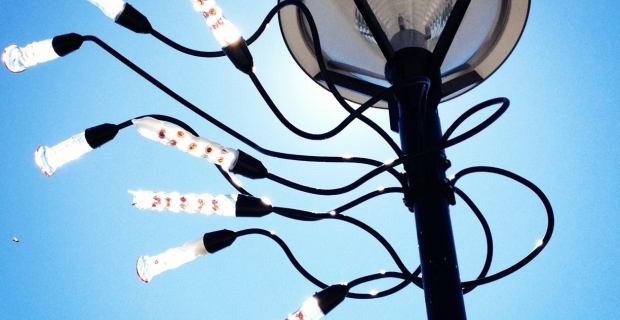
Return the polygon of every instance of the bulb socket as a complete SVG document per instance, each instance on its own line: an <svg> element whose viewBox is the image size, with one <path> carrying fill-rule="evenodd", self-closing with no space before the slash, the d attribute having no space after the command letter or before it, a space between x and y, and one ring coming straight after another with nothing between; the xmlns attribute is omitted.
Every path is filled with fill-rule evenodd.
<svg viewBox="0 0 620 320"><path fill-rule="evenodd" d="M238 150L238 157L235 164L230 170L230 172L241 175L248 178L253 179L261 179L267 177L268 171L261 162L257 159L249 155L241 150Z"/></svg>
<svg viewBox="0 0 620 320"><path fill-rule="evenodd" d="M106 123L93 127L89 128L85 130L85 138L87 142L93 149L97 148L113 139L119 131L118 126L113 124Z"/></svg>
<svg viewBox="0 0 620 320"><path fill-rule="evenodd" d="M273 212L273 206L265 203L262 199L240 194L237 199L236 204L236 208L235 215L238 217L262 217L272 212Z"/></svg>
<svg viewBox="0 0 620 320"><path fill-rule="evenodd" d="M61 57L66 55L80 48L83 43L83 38L81 35L74 33L66 34L54 37L52 40L52 46L54 51L57 55Z"/></svg>
<svg viewBox="0 0 620 320"><path fill-rule="evenodd" d="M218 251L231 245L236 239L236 233L233 231L225 229L216 231L204 234L203 238L203 242L207 252L212 254Z"/></svg>
<svg viewBox="0 0 620 320"><path fill-rule="evenodd" d="M222 48L222 50L228 57L237 69L248 75L252 73L254 65L253 62L253 58L250 52L247 44L244 38L240 37L237 41L229 45Z"/></svg>
<svg viewBox="0 0 620 320"><path fill-rule="evenodd" d="M147 18L132 6L126 2L124 9L115 20L116 23L124 27L137 33L149 34L153 29L150 23Z"/></svg>

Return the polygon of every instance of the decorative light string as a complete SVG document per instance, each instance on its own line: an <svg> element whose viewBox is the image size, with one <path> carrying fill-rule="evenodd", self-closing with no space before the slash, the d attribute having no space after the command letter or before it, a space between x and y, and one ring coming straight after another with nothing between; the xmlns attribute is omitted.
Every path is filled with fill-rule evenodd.
<svg viewBox="0 0 620 320"><path fill-rule="evenodd" d="M420 268L411 273L385 238L372 228L353 218L342 215L342 212L379 195L396 192L405 194L408 187L394 167L419 156L455 145L477 134L498 119L509 106L507 98L491 99L473 107L456 120L446 131L437 147L414 154L405 155L383 129L362 115L364 111L396 90L415 85L422 86L425 93L431 83L425 78L409 79L398 85L390 88L353 110L336 89L329 77L322 55L316 57L323 79L335 98L350 114L342 123L332 130L322 134L307 133L293 126L279 111L252 71L253 61L245 41L237 28L224 17L222 9L212 0L192 0L194 9L202 14L223 51L206 52L189 49L179 45L155 31L146 18L134 8L122 0L88 0L117 23L139 33L148 33L181 52L202 57L215 57L227 55L238 69L249 75L259 93L280 121L292 132L308 139L325 139L334 136L355 119L363 121L385 139L398 155L398 159L382 162L364 158L308 156L287 154L265 149L221 123L168 88L96 37L66 34L20 47L10 44L2 53L3 64L10 72L21 72L32 66L63 56L80 48L84 41L92 41L192 111L263 154L291 160L306 161L363 163L377 167L349 185L331 190L307 187L269 173L258 160L239 150L225 147L201 137L187 125L173 118L158 116L178 126L147 116L130 120L119 125L103 124L89 129L51 147L41 146L35 150L35 164L49 177L59 168L113 139L119 130L133 124L142 136L212 162L226 175L231 183L234 179L229 172L243 175L252 179L266 178L307 193L330 195L348 192L381 173L388 172L397 178L403 188L383 187L326 213L316 213L288 208L274 207L269 200L251 197L245 190L237 186L244 194L238 195L183 194L176 192L129 191L133 196L133 204L138 209L245 217L261 217L272 212L286 218L304 221L335 219L355 225L379 241L392 257L400 272L385 271L356 279L347 284L327 285L313 276L301 266L285 243L272 232L259 229L248 229L240 231L221 230L207 233L182 245L152 256L143 255L138 258L136 268L137 276L146 283L165 271L177 268L201 256L212 254L232 244L238 237L253 234L268 236L280 245L291 262L304 277L322 289L305 302L299 309L288 315L287 320L319 320L346 298L373 299L392 294L413 283L421 287ZM446 198L458 194L475 213L483 227L487 241L487 254L484 266L476 280L462 282L465 294L477 286L497 280L520 269L540 253L550 240L554 225L553 211L550 203L542 191L528 180L505 170L489 167L472 167L459 172L447 183ZM462 176L476 172L484 172L502 175L518 182L532 190L544 204L547 215L547 230L532 252L512 266L487 277L493 254L493 243L489 227L480 211L464 192L454 186ZM251 43L258 38L271 18L281 9L290 5L296 6L306 18L313 38L315 52L322 52L317 29L309 10L301 1L286 0L280 2L271 10L258 30L247 42ZM498 110L481 123L457 137L450 139L451 134L469 117L480 110L501 103ZM402 279L402 283L383 291L374 290L368 293L349 292L354 286L387 277Z"/></svg>

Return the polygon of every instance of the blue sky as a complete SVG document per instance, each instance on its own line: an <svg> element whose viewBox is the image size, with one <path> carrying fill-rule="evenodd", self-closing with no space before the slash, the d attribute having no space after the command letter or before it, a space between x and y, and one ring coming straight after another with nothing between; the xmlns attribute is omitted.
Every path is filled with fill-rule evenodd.
<svg viewBox="0 0 620 320"><path fill-rule="evenodd" d="M128 190L172 191L220 194L235 193L210 163L142 138L132 127L122 130L113 141L46 177L35 167L32 154L38 145L51 146L87 128L103 123L119 123L140 115L161 113L186 121L203 136L225 146L241 149L260 159L271 172L308 185L329 188L345 185L369 170L366 166L295 163L263 156L183 108L92 43L85 43L78 52L17 74L0 71L1 123L6 137L0 141L0 162L4 170L0 182L0 319L132 318L243 319L282 319L318 289L294 270L279 247L267 238L256 236L241 237L229 248L167 272L145 285L136 278L134 267L137 256L156 254L214 230L256 228L273 230L287 242L302 264L325 283L341 283L381 270L396 270L395 264L372 237L349 225L336 221L304 223L273 216L249 219L144 211L133 208ZM448 175L470 166L487 165L508 169L536 183L550 198L556 214L556 230L547 248L531 263L508 278L480 287L464 297L469 319L615 319L620 318L618 277L618 182L619 82L617 1L599 1L594 4L572 1L533 1L526 30L513 54L491 78L469 93L439 106L444 129L471 106L488 99L502 96L511 99L511 106L501 119L479 135L446 151L453 164ZM288 132L272 115L248 79L225 58L209 60L183 56L149 36L135 34L116 25L87 1L33 1L1 1L0 6L0 45L24 44L71 32L96 35L203 110L267 148L285 152L336 156L347 154L385 160L395 155L370 129L356 122L336 137L326 141L306 141ZM507 267L531 251L546 228L543 207L533 194L510 181L482 174L465 177L458 185L479 205L489 222L496 242L492 273ZM288 120L309 132L325 132L347 116L328 93L306 77L289 55L275 23L251 48L259 77ZM377 229L390 241L411 270L418 264L414 219L396 194L375 198L346 213ZM157 30L180 43L202 50L215 50L219 47L200 17L186 1L135 1L130 2L146 15ZM389 297L373 300L345 300L327 319L425 319L423 291L411 286ZM275 205L325 212L379 187L397 185L389 175L373 179L350 194L334 197L305 195L268 181L241 179L252 193L271 198ZM451 212L462 278L467 281L477 275L484 261L484 234L470 210L460 200ZM248 38L276 1L221 1L217 3ZM389 118L384 110L369 110L367 115L387 130ZM359 287L361 291L386 289L395 282L386 280ZM464 125L471 127L490 113L483 114Z"/></svg>

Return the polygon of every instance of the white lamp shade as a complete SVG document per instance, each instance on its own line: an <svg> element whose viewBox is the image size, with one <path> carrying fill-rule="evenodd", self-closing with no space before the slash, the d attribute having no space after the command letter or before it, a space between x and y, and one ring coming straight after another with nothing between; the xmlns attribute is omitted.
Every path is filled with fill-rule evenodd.
<svg viewBox="0 0 620 320"><path fill-rule="evenodd" d="M531 0L472 0L441 67L444 96L442 101L446 101L470 90L488 78L508 57L518 42L526 23ZM368 33L359 22L361 18L353 1L302 0L304 4L309 8L317 25L324 57L330 71L337 76L338 91L347 99L360 104L368 100L368 95L348 88L349 81L362 82L376 92L390 84L385 80L384 71L386 60L381 52ZM450 0L399 0L395 1L377 0L368 0L369 4L390 40L394 43L394 35L399 31L398 16L402 15L401 22L406 24L406 28L418 29L427 39L426 48L432 51L437 39L438 34L443 28L446 6L449 11L456 1ZM291 53L302 69L319 84L326 88L320 74L308 25L301 12L292 5L280 11L280 23L283 37ZM381 100L374 107L387 107L387 103ZM418 21L414 27L412 20Z"/></svg>

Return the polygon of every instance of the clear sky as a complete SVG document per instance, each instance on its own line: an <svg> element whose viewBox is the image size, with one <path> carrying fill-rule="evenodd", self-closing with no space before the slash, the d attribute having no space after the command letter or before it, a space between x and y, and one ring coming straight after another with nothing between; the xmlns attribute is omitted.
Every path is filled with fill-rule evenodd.
<svg viewBox="0 0 620 320"><path fill-rule="evenodd" d="M272 215L257 220L138 210L131 206L132 198L126 191L135 189L221 194L236 193L210 163L142 138L132 126L120 132L114 141L61 168L48 179L35 166L32 153L39 144L51 146L87 128L103 123L118 123L145 114L166 114L187 122L203 136L228 147L241 149L260 159L272 173L312 186L330 188L346 185L369 170L367 166L296 163L265 157L188 111L92 43L85 43L79 51L15 75L0 69L0 123L6 135L0 142L0 163L3 169L0 181L0 319L282 319L319 289L296 272L276 243L262 236L241 237L229 248L160 275L145 285L135 275L135 260L142 254L153 255L215 230L257 228L275 231L290 247L307 270L326 283L347 282L364 275L397 268L384 249L365 232L338 221L303 223ZM618 205L619 140L618 45L620 3L612 1L533 1L527 26L515 51L498 72L474 90L439 107L444 128L473 105L493 97L508 97L512 105L501 119L479 135L446 151L453 164L448 175L470 166L487 165L508 169L536 183L550 198L556 214L556 230L547 248L531 263L508 278L480 287L464 297L469 319L620 319ZM272 114L246 76L236 70L226 58L202 59L181 55L149 36L135 34L113 23L87 1L32 1L0 1L0 46L21 45L70 32L96 35L166 84L216 118L269 149L293 153L339 156L349 154L383 160L396 156L375 133L357 121L334 139L312 143L287 131ZM544 234L546 219L542 204L530 192L511 181L484 174L465 177L458 185L477 203L489 221L495 241L495 258L490 272L497 272L524 257ZM308 79L290 57L275 23L252 47L258 76L290 122L316 134L331 128L347 115L328 93ZM346 213L377 229L390 241L411 270L419 264L413 215L402 205L401 196L393 194L375 198ZM184 45L203 50L218 50L218 46L201 18L186 1L136 1L130 2L149 18L155 29ZM412 286L388 297L374 300L345 300L327 319L426 319L422 290ZM349 194L333 197L305 195L268 181L241 179L254 195L270 197L275 205L326 212L380 186L397 186L393 178L387 175L375 178ZM462 280L474 279L482 266L485 253L483 230L462 200L451 210ZM251 35L276 1L222 1L217 2L247 38ZM388 117L384 110L369 110L366 115L387 129ZM386 289L395 282L386 280L355 288L364 291ZM489 115L490 111L466 123L465 130Z"/></svg>

